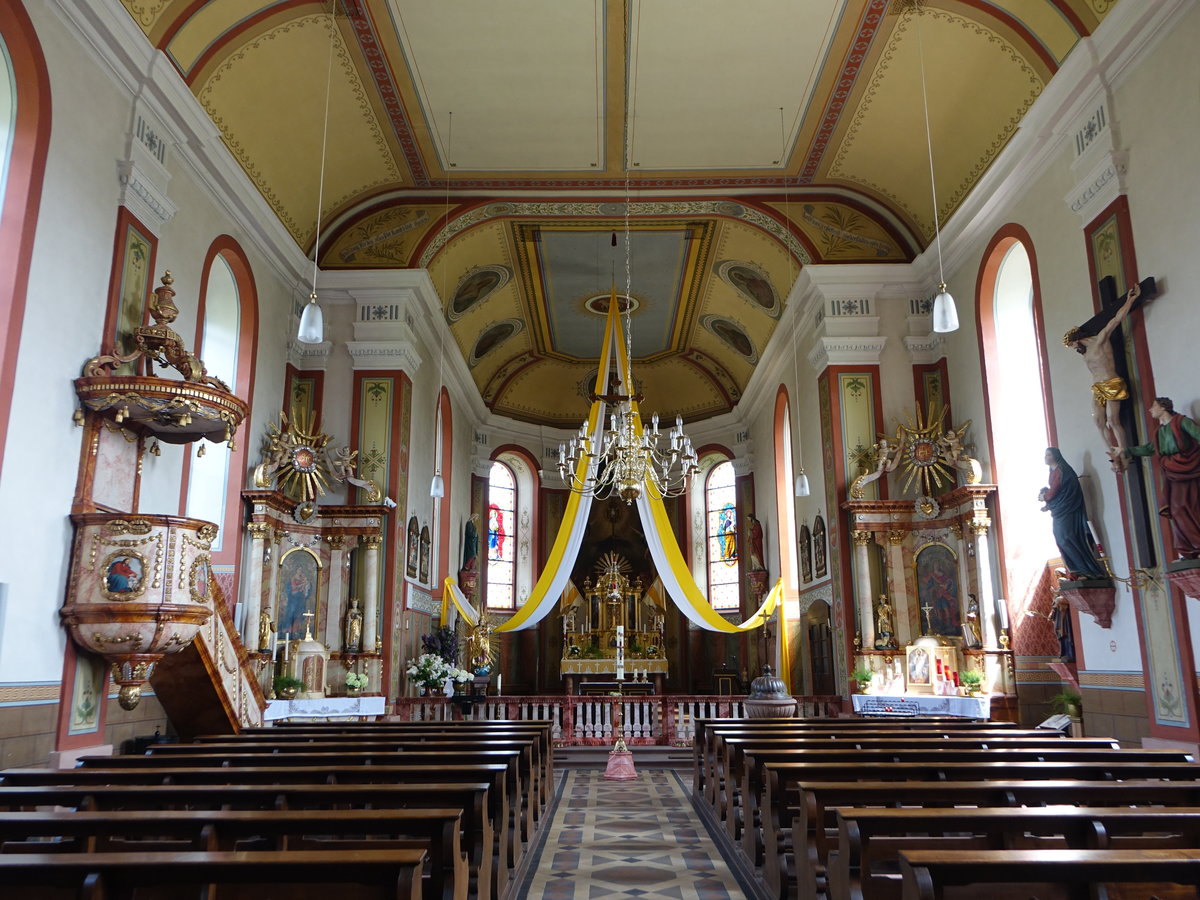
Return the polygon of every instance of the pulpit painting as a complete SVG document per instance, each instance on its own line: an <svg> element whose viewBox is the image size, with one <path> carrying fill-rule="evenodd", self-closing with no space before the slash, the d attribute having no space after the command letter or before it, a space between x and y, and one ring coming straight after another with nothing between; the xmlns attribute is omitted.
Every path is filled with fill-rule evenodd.
<svg viewBox="0 0 1200 900"><path fill-rule="evenodd" d="M78 652L75 661L75 675L72 688L71 713L68 734L73 735L92 733L98 730L101 703L104 699L103 687L106 668L102 659L83 652Z"/></svg>
<svg viewBox="0 0 1200 900"><path fill-rule="evenodd" d="M909 689L916 687L930 684L932 666L929 651L923 647L909 646L907 650L906 667L906 678Z"/></svg>
<svg viewBox="0 0 1200 900"><path fill-rule="evenodd" d="M104 563L105 593L110 599L127 600L140 595L144 588L145 561L138 553L130 551L113 553Z"/></svg>
<svg viewBox="0 0 1200 900"><path fill-rule="evenodd" d="M305 548L294 548L286 553L280 563L279 593L282 603L277 625L277 633L303 637L306 628L304 612L320 613L317 607L321 563L315 554Z"/></svg>
<svg viewBox="0 0 1200 900"><path fill-rule="evenodd" d="M962 637L959 595L958 557L950 547L937 541L926 545L917 551L914 560L915 578L922 633L943 636Z"/></svg>

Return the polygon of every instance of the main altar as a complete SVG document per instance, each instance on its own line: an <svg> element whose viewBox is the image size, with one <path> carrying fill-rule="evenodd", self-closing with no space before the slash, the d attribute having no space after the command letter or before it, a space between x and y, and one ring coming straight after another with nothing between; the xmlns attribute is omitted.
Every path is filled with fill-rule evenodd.
<svg viewBox="0 0 1200 900"><path fill-rule="evenodd" d="M596 562L594 574L585 577L581 590L569 588L570 599L565 603L563 615L563 647L560 668L567 694L574 694L581 684L598 682L653 684L656 693L661 693L668 670L664 637L665 610L661 601L645 588L641 577L629 578L630 564L621 554L607 553Z"/></svg>

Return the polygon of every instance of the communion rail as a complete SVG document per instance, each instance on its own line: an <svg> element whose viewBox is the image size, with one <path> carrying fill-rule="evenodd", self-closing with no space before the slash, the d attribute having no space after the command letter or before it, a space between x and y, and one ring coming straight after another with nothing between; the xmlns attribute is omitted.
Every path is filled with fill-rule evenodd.
<svg viewBox="0 0 1200 900"><path fill-rule="evenodd" d="M694 734L693 720L707 718L746 718L744 696L682 695L643 696L514 695L502 697L471 698L457 697L413 697L396 699L394 715L387 717L403 721L442 721L462 718L482 720L548 720L553 722L554 741L557 746L595 746L609 744L615 739L614 722L621 721L627 744L691 746ZM836 716L841 707L842 698L834 696L797 696L798 716L808 718Z"/></svg>

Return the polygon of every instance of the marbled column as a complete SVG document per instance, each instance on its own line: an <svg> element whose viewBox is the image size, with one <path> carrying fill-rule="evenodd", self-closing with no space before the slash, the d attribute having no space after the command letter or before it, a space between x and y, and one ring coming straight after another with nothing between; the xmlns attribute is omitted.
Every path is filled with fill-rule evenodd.
<svg viewBox="0 0 1200 900"><path fill-rule="evenodd" d="M855 594L857 598L859 611L859 631L861 638L861 649L866 650L875 649L875 630L870 565L870 549L874 536L872 531L856 530L851 533L855 549Z"/></svg>
<svg viewBox="0 0 1200 900"><path fill-rule="evenodd" d="M911 533L903 529L890 529L887 535L888 542L887 553L887 569L891 574L891 582L887 585L890 601L893 607L893 635L900 649L913 641L913 637L908 612L910 608L904 559L905 543Z"/></svg>
<svg viewBox="0 0 1200 900"><path fill-rule="evenodd" d="M251 538L247 580L244 598L243 621L237 625L242 628L242 644L252 652L259 652L259 621L262 607L264 555L271 527L263 523L250 523L247 529ZM270 608L267 608L268 618L273 618Z"/></svg>
<svg viewBox="0 0 1200 900"><path fill-rule="evenodd" d="M348 581L345 563L346 555L344 534L326 535L325 539L330 549L329 580L326 625L324 635L324 644L329 650L341 652L342 647L342 624L347 606Z"/></svg>
<svg viewBox="0 0 1200 900"><path fill-rule="evenodd" d="M379 591L379 561L382 536L375 534L362 537L364 573L363 571L363 650L370 652L374 650L378 636Z"/></svg>
<svg viewBox="0 0 1200 900"><path fill-rule="evenodd" d="M993 648L997 646L997 628L1007 631L1008 623L1007 610L1002 608L1002 601L998 601L993 591L988 533L991 520L973 520L969 524L971 534L975 542L975 557L979 594L978 599L981 612L981 622L984 647Z"/></svg>

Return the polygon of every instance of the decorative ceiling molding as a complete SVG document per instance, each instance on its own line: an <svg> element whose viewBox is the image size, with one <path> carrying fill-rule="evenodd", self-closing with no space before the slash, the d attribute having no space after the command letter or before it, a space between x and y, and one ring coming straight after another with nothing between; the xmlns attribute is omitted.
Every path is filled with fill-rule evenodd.
<svg viewBox="0 0 1200 900"><path fill-rule="evenodd" d="M883 350L887 342L887 337L818 337L808 355L809 364L818 375L831 365L878 365Z"/></svg>
<svg viewBox="0 0 1200 900"><path fill-rule="evenodd" d="M412 377L420 367L422 360L412 343L407 341L351 341L346 343L347 350L353 361L353 370L378 370L399 369Z"/></svg>

